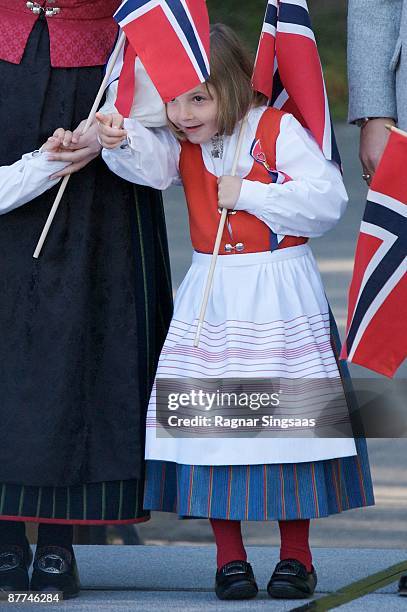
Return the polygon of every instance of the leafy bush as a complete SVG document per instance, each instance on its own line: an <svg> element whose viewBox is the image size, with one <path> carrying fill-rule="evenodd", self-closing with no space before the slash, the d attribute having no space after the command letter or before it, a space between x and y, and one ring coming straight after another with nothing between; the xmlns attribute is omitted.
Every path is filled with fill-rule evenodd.
<svg viewBox="0 0 407 612"><path fill-rule="evenodd" d="M335 119L342 119L346 118L347 102L346 49L346 0L309 0L308 4L323 66L332 113ZM223 22L234 28L243 38L254 53L257 47L266 4L266 0L245 0L239 4L234 0L207 0L208 8L212 22Z"/></svg>

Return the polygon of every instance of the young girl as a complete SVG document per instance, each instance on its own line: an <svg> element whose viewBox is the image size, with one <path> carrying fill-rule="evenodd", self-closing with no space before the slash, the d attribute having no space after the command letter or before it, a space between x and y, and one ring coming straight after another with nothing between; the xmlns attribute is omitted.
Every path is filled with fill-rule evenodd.
<svg viewBox="0 0 407 612"><path fill-rule="evenodd" d="M347 199L339 168L325 159L311 135L290 115L264 106L264 100L252 92L250 81L252 64L236 36L224 25L216 25L211 30L211 75L208 81L167 104L169 128L149 130L133 120L124 120L120 115L99 116L99 134L106 163L116 173L130 181L163 189L182 180L187 200L194 255L192 265L177 294L173 319L160 357L156 380L167 378L327 378L340 376L329 309L316 265L307 240L331 229L342 215ZM374 503L365 441L349 438L311 439L224 438L156 436L156 386L151 397L147 420L145 509L176 512L183 517L209 517L217 546L216 595L221 599L253 598L258 590L242 541L240 522L244 520L278 520L281 536L280 559L266 589L272 597L301 598L313 594L317 580L308 541L310 519ZM230 209L223 236L199 347L193 345L202 298L220 217L218 207ZM235 177L230 175L241 123L247 113L248 123Z"/></svg>
<svg viewBox="0 0 407 612"><path fill-rule="evenodd" d="M64 142L65 130L59 129L54 135L50 137L40 150L25 154L20 160L9 166L0 166L0 215L11 211L34 199L59 182L60 178L53 176L70 164L66 162L48 160L48 154L59 152Z"/></svg>

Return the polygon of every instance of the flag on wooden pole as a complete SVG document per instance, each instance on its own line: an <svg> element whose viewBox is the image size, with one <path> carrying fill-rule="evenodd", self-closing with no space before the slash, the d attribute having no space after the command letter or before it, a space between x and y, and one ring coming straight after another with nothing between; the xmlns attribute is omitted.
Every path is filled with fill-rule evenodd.
<svg viewBox="0 0 407 612"><path fill-rule="evenodd" d="M254 89L266 95L271 106L293 114L305 128L309 129L318 143L326 158L341 164L340 158L333 131L323 73L316 42L311 23L306 0L268 0L262 31L258 48L252 81Z"/></svg>

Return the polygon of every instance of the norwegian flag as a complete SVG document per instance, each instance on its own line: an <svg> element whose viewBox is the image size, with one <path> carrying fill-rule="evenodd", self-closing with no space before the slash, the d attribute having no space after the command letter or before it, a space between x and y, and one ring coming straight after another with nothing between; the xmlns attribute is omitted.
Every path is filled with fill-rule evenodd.
<svg viewBox="0 0 407 612"><path fill-rule="evenodd" d="M405 170L407 159L407 138L402 135L392 132L383 156L370 187L367 204L362 222L356 250L354 270L349 292L347 335L342 351L341 357L392 378L407 355L407 176Z"/></svg>
<svg viewBox="0 0 407 612"><path fill-rule="evenodd" d="M306 0L269 0L267 7L257 54L252 82L254 89L266 95L269 99L270 106L292 113L304 127L310 130L327 159L335 161L340 165L340 158L333 131L322 68L314 35L311 24Z"/></svg>
<svg viewBox="0 0 407 612"><path fill-rule="evenodd" d="M125 32L128 43L115 68L116 75L120 72L118 95L119 106L125 115L130 110L134 91L134 62L138 55L162 98L166 102L204 82L209 76L209 21L205 0L124 0L114 16L121 29Z"/></svg>

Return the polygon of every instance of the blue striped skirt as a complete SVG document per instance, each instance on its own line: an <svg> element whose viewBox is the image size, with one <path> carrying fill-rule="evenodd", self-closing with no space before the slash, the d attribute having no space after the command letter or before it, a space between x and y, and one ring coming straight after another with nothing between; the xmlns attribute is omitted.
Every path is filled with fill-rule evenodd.
<svg viewBox="0 0 407 612"><path fill-rule="evenodd" d="M182 517L201 517L235 520L247 520L252 521L310 519L328 516L348 509L373 505L374 499L365 439L356 439L358 455L339 459L303 463L236 466L207 466L185 465L162 461L147 461L144 509L176 513Z"/></svg>

